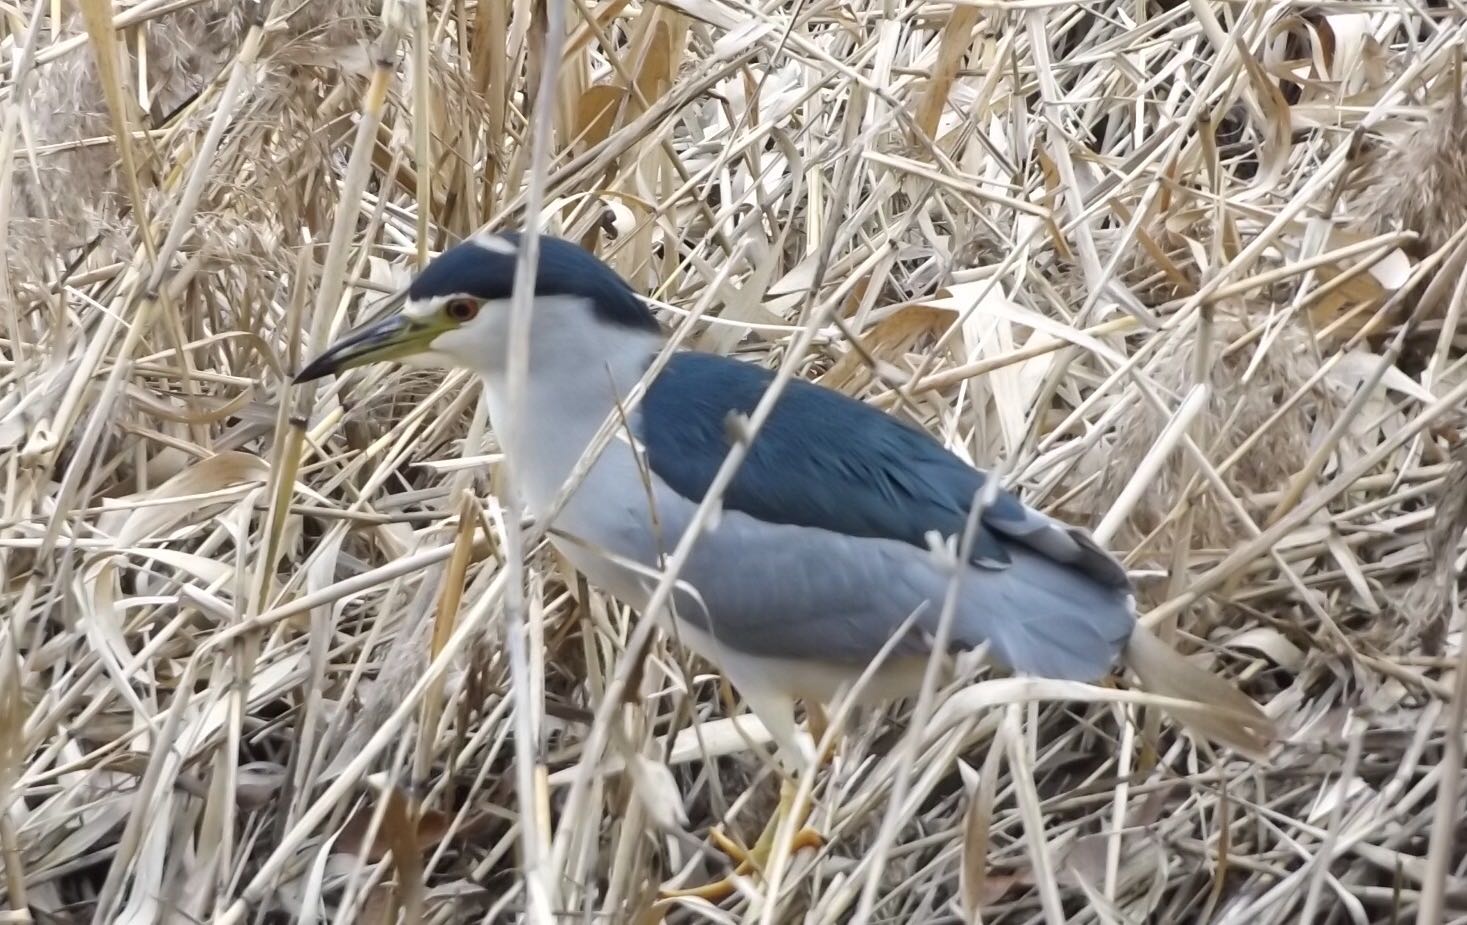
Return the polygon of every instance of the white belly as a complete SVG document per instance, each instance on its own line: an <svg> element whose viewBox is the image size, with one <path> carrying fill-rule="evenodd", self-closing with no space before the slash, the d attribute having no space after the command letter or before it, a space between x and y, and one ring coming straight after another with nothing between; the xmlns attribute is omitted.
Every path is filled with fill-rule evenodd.
<svg viewBox="0 0 1467 925"><path fill-rule="evenodd" d="M681 643L717 667L740 689L772 690L789 697L832 705L852 691L856 691L856 702L864 704L879 703L914 695L920 690L926 659L893 655L856 688L866 667L852 664L756 656L734 650L721 644L702 629L683 620L674 620L673 634Z"/></svg>

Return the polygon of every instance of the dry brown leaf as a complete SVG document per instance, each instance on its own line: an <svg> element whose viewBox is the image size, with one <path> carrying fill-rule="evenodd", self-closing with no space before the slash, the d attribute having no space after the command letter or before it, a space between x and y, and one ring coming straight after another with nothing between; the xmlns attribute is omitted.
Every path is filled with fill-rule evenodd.
<svg viewBox="0 0 1467 925"><path fill-rule="evenodd" d="M371 822L376 809L375 805L362 805L352 814L343 827L336 843L337 849L359 855L373 862L380 861L391 851L411 845L420 853L434 849L452 831L455 814L433 809L423 809L418 802L399 789L393 789L388 797L389 802L388 813L372 839L368 839ZM489 818L480 813L459 827L456 833L461 837L476 832ZM416 826L407 826L408 813L417 816Z"/></svg>
<svg viewBox="0 0 1467 925"><path fill-rule="evenodd" d="M922 305L907 305L892 313L872 327L863 339L863 344L876 360L894 364L901 358L916 350L922 342L939 337L951 326L953 316L949 311ZM850 393L858 393L868 378L866 358L858 351L852 350L835 363L819 380L826 387Z"/></svg>
<svg viewBox="0 0 1467 925"><path fill-rule="evenodd" d="M636 74L635 87L647 106L655 103L670 88L674 65L672 58L672 31L669 25L659 14L656 8L652 6L645 14L653 17L650 34Z"/></svg>
<svg viewBox="0 0 1467 925"><path fill-rule="evenodd" d="M937 58L926 92L915 115L917 127L930 139L936 139L939 119L946 104L954 79L973 40L973 30L979 20L980 9L972 6L954 5L948 15L948 20L942 30Z"/></svg>
<svg viewBox="0 0 1467 925"><path fill-rule="evenodd" d="M574 130L587 149L604 141L613 129L619 108L628 95L626 88L610 84L596 84L586 89L579 99Z"/></svg>
<svg viewBox="0 0 1467 925"><path fill-rule="evenodd" d="M1248 75L1263 121L1262 126L1263 142L1257 153L1259 167L1251 187L1260 194L1274 189L1286 172L1292 148L1292 116L1290 106L1279 87L1237 37L1237 53Z"/></svg>

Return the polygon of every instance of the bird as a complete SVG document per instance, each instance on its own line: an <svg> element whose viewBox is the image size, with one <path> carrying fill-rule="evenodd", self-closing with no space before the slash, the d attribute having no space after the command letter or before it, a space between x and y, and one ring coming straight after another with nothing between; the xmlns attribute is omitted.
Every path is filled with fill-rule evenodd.
<svg viewBox="0 0 1467 925"><path fill-rule="evenodd" d="M1084 682L1101 681L1123 662L1150 693L1209 706L1179 717L1192 731L1257 758L1275 735L1270 718L1241 689L1185 659L1138 621L1134 587L1124 566L1081 528L1044 514L951 451L923 428L839 391L796 377L787 382L722 496L717 517L703 526L677 578L665 629L718 669L769 731L777 752L794 774L809 770L812 758L796 722L796 702L833 705L885 648L887 654L858 695L868 703L913 695L939 637L953 653L977 648L1016 674ZM548 539L589 583L639 612L647 607L666 554L678 543L740 433L730 422L753 412L775 375L755 362L689 349L674 350L634 402L627 399L667 345L661 324L629 282L575 242L540 233L518 411L510 429L511 303L523 234L484 231L445 250L415 275L392 310L337 339L294 377L301 384L371 363L396 360L470 370L481 380L490 420L526 512L536 520L553 514ZM618 430L557 509L562 488L609 419ZM945 637L937 632L950 586L956 588Z"/></svg>

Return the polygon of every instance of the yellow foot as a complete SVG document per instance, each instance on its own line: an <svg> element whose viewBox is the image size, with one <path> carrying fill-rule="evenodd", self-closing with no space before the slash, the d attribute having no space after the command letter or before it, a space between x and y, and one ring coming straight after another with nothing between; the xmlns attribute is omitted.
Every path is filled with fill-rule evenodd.
<svg viewBox="0 0 1467 925"><path fill-rule="evenodd" d="M805 849L819 849L825 846L825 839L818 831L809 827L803 827L793 835L791 842L791 856Z"/></svg>
<svg viewBox="0 0 1467 925"><path fill-rule="evenodd" d="M793 781L786 779L781 782L780 803L751 850L716 827L710 831L710 841L734 863L733 873L714 882L691 888L663 888L658 891L661 899L698 898L717 904L737 892L739 880L766 869L773 854L774 842L782 820L793 813L796 791ZM801 850L822 847L825 843L822 835L805 824L812 808L807 804L800 808L797 819L800 826L791 839L786 859L792 858ZM807 707L812 732L817 743L823 738L828 725L828 719L818 704L808 703ZM836 744L833 740L823 754L817 757L817 765L830 762L835 754Z"/></svg>
<svg viewBox="0 0 1467 925"><path fill-rule="evenodd" d="M719 850L728 856L736 865L733 873L716 881L696 887L673 889L664 888L658 891L660 899L699 898L716 905L737 892L737 881L765 868L772 852L773 833L778 819L778 815L770 821L765 833L753 849L748 849L716 828L710 831L710 839ZM796 832L791 840L789 856L793 857L799 851L810 848L818 849L825 844L823 836L807 825Z"/></svg>
<svg viewBox="0 0 1467 925"><path fill-rule="evenodd" d="M665 887L658 889L658 899L662 901L691 898L704 900L714 905L718 905L736 892L735 877L731 875L719 880L696 887L672 889Z"/></svg>

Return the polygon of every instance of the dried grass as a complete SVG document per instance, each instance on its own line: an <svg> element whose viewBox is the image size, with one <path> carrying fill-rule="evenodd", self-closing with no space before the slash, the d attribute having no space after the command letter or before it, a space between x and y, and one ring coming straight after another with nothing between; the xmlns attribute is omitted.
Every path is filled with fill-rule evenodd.
<svg viewBox="0 0 1467 925"><path fill-rule="evenodd" d="M1464 482L1456 414L1467 397L1458 273L1467 208L1458 53L1466 26L1451 4L1130 2L990 4L566 3L566 54L549 106L534 101L548 43L542 4L376 3L232 4L87 1L12 9L4 24L5 294L0 387L0 848L7 921L501 921L571 916L616 921L1440 921L1467 913L1461 819L1462 633L1458 600ZM1092 526L1140 570L1148 619L1264 702L1287 734L1265 765L1243 761L1148 720L1146 694L994 678L939 692L930 723L908 705L831 716L839 747L808 795L826 842L722 905L654 901L658 884L724 871L703 840L711 825L752 838L779 789L758 727L710 672L571 575L528 528L522 599L513 576L521 526L497 500L499 458L468 377L378 367L323 390L289 390L284 375L438 249L486 223L520 225L542 169L545 227L593 245L703 346L774 364L809 347L799 373L919 420L966 457L1000 466L1031 500ZM550 158L531 158L533 125L549 127Z"/></svg>

